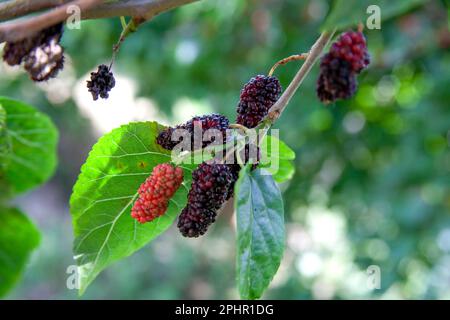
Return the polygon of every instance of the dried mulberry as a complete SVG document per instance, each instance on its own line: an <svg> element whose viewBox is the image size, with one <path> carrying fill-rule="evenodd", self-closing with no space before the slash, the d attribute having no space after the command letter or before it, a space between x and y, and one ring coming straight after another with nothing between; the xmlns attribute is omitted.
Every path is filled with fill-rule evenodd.
<svg viewBox="0 0 450 320"><path fill-rule="evenodd" d="M106 65L103 64L98 66L97 72L91 72L91 76L89 81L87 81L87 85L88 89L91 93L94 100L98 100L99 95L102 99L107 99L109 96L109 91L115 87L115 79L113 74L110 70L110 68Z"/></svg>

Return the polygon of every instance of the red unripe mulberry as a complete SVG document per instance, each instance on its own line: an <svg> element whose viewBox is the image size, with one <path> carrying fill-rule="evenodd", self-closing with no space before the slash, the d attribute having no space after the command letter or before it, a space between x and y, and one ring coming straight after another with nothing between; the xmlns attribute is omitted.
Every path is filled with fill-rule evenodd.
<svg viewBox="0 0 450 320"><path fill-rule="evenodd" d="M367 67L370 62L370 57L368 52L365 38L362 32L349 31L344 33L339 37L337 41L333 43L330 49L329 53L332 57L340 59L348 62L352 71L356 73L360 73L363 69Z"/></svg>
<svg viewBox="0 0 450 320"><path fill-rule="evenodd" d="M141 185L138 190L139 196L134 205L131 211L131 216L139 222L144 223L149 222L163 215L166 211L168 206L169 200L174 194L180 186L183 180L183 172L181 168L175 167L168 163L156 165L154 168L151 175Z"/></svg>

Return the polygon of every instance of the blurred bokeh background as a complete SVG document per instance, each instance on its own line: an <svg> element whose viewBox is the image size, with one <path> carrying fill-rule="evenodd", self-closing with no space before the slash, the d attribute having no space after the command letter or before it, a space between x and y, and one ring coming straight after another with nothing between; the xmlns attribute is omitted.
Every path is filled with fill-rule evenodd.
<svg viewBox="0 0 450 320"><path fill-rule="evenodd" d="M281 138L297 152L296 173L292 180L282 185L287 220L287 247L281 267L264 298L285 299L377 298L410 299L450 299L450 52L449 7L437 0L383 23L381 30L365 30L373 63L359 78L359 91L354 99L324 106L316 99L314 87L319 67L314 68L277 124ZM14 201L36 222L43 234L42 243L31 259L23 279L7 298L16 299L77 299L77 291L66 288L67 268L74 264L71 248L73 239L68 203L72 187L91 147L100 136L123 123L135 120L156 120L166 124L175 124L200 114L219 112L233 120L241 86L254 75L267 72L275 61L289 55L306 51L319 35L319 28L329 8L329 1L267 0L207 0L158 16L125 41L113 67L117 81L109 100L94 102L85 86L89 74L99 63L109 63L112 47L121 32L120 19L84 21L80 30L66 30L63 39L67 55L66 68L58 78L42 85L34 85L22 70L0 65L0 94L26 101L49 115L60 129L59 168L50 182ZM204 237L196 240L181 238L175 226L136 254L114 265L101 274L84 295L83 299L161 299L238 298L235 282L235 253L233 215L228 209ZM377 265L381 271L381 288L373 290L367 286L367 267ZM286 87L300 64L295 62L275 72Z"/></svg>

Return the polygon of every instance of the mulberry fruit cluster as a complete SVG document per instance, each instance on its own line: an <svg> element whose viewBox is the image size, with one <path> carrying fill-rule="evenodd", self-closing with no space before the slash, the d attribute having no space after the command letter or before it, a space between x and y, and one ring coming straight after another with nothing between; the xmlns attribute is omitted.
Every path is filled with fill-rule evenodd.
<svg viewBox="0 0 450 320"><path fill-rule="evenodd" d="M92 95L94 101L98 100L99 96L104 99L107 99L109 96L109 92L115 85L115 79L113 74L108 66L103 64L98 66L98 70L96 72L92 72L89 81L87 81L87 87L89 91Z"/></svg>
<svg viewBox="0 0 450 320"><path fill-rule="evenodd" d="M131 212L131 216L139 222L144 223L149 222L163 215L166 211L168 206L169 200L174 194L180 186L183 180L183 172L181 168L172 166L171 164L165 163L154 167L152 173L140 187L138 191L139 196L133 206Z"/></svg>
<svg viewBox="0 0 450 320"><path fill-rule="evenodd" d="M230 187L234 181L235 177L230 166L225 164L211 163L211 164L204 162L192 173L193 180L192 185L188 195L188 204L182 211L179 217L178 223L178 227L182 235L186 237L197 237L204 234L212 223L215 222L217 211L229 197Z"/></svg>
<svg viewBox="0 0 450 320"><path fill-rule="evenodd" d="M63 24L59 23L40 32L32 36L16 42L7 42L4 47L3 58L5 62L12 66L24 63L25 70L29 73L30 77L33 81L45 81L56 76L59 71L62 70L64 63L64 50L60 43L63 31Z"/></svg>
<svg viewBox="0 0 450 320"><path fill-rule="evenodd" d="M172 150L184 138L184 134L187 134L187 138L191 139L190 150L195 150L203 148L214 142L215 133L212 129L218 130L222 134L223 144L226 140L226 131L229 127L229 121L225 116L218 114L212 114L210 115L196 116L184 124L179 125L175 127L170 127L161 132L158 136L156 140L159 145L168 150ZM181 130L178 132L174 132L177 130ZM211 132L211 136L207 135ZM180 137L178 139L174 136Z"/></svg>
<svg viewBox="0 0 450 320"><path fill-rule="evenodd" d="M370 62L370 57L367 48L365 37L361 32L348 31L342 34L339 38L331 47L328 53L322 57L320 65L320 72L317 84L317 95L322 102L327 103L340 99L346 99L352 97L356 91L357 87L357 82L356 77L363 69L367 67Z"/></svg>
<svg viewBox="0 0 450 320"><path fill-rule="evenodd" d="M203 162L192 174L192 185L188 195L187 204L180 214L177 226L181 234L186 237L198 237L205 234L210 225L215 222L218 211L225 202L233 196L235 183L238 179L242 163L246 164L251 160L255 169L260 159L259 147L247 144L240 154L234 153L233 163ZM278 79L271 76L258 75L250 80L241 91L240 99L237 109L237 123L249 128L254 128L265 118L269 110L279 98L282 90ZM207 136L208 130L213 129L219 130L224 138L223 143L227 142L226 131L229 127L229 120L221 115L214 114L195 117L184 124L168 128L160 132L156 140L157 144L168 150L173 150L187 134L191 144L191 151L206 147L214 141ZM185 130L185 132L176 133L177 129ZM242 161L237 161L238 157Z"/></svg>
<svg viewBox="0 0 450 320"><path fill-rule="evenodd" d="M237 109L237 117L236 122L248 128L254 128L262 121L274 103L279 99L282 89L279 81L276 77L270 76L259 75L253 78L241 89L240 100Z"/></svg>

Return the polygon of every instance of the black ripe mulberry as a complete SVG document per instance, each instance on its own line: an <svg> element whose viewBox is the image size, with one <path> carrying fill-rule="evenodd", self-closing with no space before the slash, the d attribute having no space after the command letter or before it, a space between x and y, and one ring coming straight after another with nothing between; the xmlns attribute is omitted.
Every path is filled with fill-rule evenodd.
<svg viewBox="0 0 450 320"><path fill-rule="evenodd" d="M190 139L190 146L188 146L190 150L195 150L203 148L216 141L215 138L222 138L222 144L226 142L226 131L229 127L229 121L225 116L218 114L212 114L210 115L196 116L184 124L179 125L175 127L170 127L160 132L156 140L159 145L168 150L173 150L174 147L180 143L182 139ZM176 130L180 130L177 133Z"/></svg>
<svg viewBox="0 0 450 320"><path fill-rule="evenodd" d="M63 31L63 24L60 23L43 30L32 36L16 42L7 42L4 48L3 57L4 61L10 65L20 65L23 61L26 70L34 81L42 81L47 80L55 76L63 68L64 58L64 51L60 43Z"/></svg>
<svg viewBox="0 0 450 320"><path fill-rule="evenodd" d="M357 85L356 75L351 69L349 62L331 56L327 54L322 59L320 67L321 68L317 84L317 95L322 102L327 103L340 99L347 99L353 96L356 91Z"/></svg>
<svg viewBox="0 0 450 320"><path fill-rule="evenodd" d="M327 103L340 99L347 99L351 97L355 94L357 87L356 75L366 68L370 62L370 58L364 36L361 32L356 32L350 31L342 34L339 38L331 47L328 53L322 57L320 67L320 72L316 88L318 97L322 102Z"/></svg>
<svg viewBox="0 0 450 320"><path fill-rule="evenodd" d="M188 195L188 202L181 214L178 221L178 227L182 235L186 237L197 237L204 234L208 228L215 220L218 210L226 200L230 191L230 186L234 181L234 176L231 167L225 164L209 163L204 162L193 172L192 176L193 180L191 188Z"/></svg>
<svg viewBox="0 0 450 320"><path fill-rule="evenodd" d="M245 85L241 91L240 100L237 109L237 117L236 122L248 128L254 128L262 121L274 103L279 99L282 89L279 81L276 77L270 76L259 75L254 77Z"/></svg>
<svg viewBox="0 0 450 320"><path fill-rule="evenodd" d="M98 66L97 72L92 72L90 79L87 83L87 87L92 96L94 100L98 100L99 95L102 99L107 99L109 96L109 92L115 85L115 79L113 74L110 70L110 68L106 65L103 64Z"/></svg>
<svg viewBox="0 0 450 320"><path fill-rule="evenodd" d="M141 185L138 191L139 195L131 211L131 216L139 222L144 223L149 222L163 215L167 210L169 200L175 193L183 181L183 172L181 168L173 166L167 163L156 165L154 168L151 175Z"/></svg>

